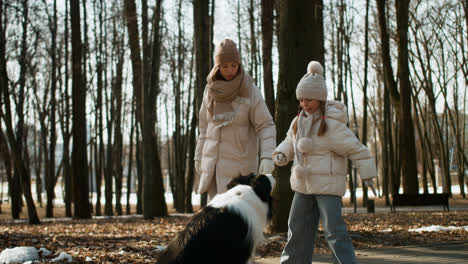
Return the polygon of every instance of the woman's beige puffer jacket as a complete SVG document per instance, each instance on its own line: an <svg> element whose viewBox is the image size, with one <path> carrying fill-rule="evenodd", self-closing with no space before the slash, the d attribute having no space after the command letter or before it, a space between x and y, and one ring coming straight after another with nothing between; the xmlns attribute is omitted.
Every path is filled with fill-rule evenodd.
<svg viewBox="0 0 468 264"><path fill-rule="evenodd" d="M259 158L271 158L272 153L276 145L276 129L271 115L259 90L251 80L250 85L250 98L238 97L231 102L235 113L234 119L229 124L220 126L215 124L212 120L206 106L208 102L206 88L204 95L202 105L199 114L199 134L195 154L195 160L201 160L201 172L198 193L202 193L207 192L214 177L216 178L217 193L222 193L227 190L226 185L234 178L241 175L247 175L252 172L257 172L258 168Z"/></svg>
<svg viewBox="0 0 468 264"><path fill-rule="evenodd" d="M293 120L285 139L274 151L273 156L279 153L283 153L286 157L288 161L294 160L290 181L291 187L294 191L306 194L322 194L344 196L346 189L347 163L348 158L352 160L354 166L358 169L361 179L369 179L377 176L376 166L371 153L356 137L352 131L346 126L347 122L347 113L346 106L340 102L334 101L328 101L327 103L325 119L328 126L327 132L323 136L318 136L321 115L314 115L311 133L312 137L306 137L300 138L296 145L296 133L292 127L298 117ZM294 154L300 150L303 154L302 156ZM301 164L298 160L298 156L303 158Z"/></svg>

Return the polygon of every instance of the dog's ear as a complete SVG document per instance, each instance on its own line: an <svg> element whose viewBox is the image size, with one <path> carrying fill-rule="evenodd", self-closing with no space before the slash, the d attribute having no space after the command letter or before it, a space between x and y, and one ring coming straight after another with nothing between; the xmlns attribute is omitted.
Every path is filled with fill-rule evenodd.
<svg viewBox="0 0 468 264"><path fill-rule="evenodd" d="M252 185L253 190L262 201L267 202L271 199L272 184L269 179L266 175L260 174L255 179Z"/></svg>
<svg viewBox="0 0 468 264"><path fill-rule="evenodd" d="M254 173L250 173L249 175L245 176L239 176L231 180L227 185L227 189L230 189L238 185L252 185L252 184L255 179L256 174Z"/></svg>

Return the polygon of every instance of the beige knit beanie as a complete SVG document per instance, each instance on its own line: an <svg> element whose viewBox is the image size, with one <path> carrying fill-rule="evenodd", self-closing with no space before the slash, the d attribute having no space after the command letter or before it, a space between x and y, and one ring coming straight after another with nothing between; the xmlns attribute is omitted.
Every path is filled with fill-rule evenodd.
<svg viewBox="0 0 468 264"><path fill-rule="evenodd" d="M319 62L315 61L311 61L308 65L307 72L302 78L299 82L296 89L296 95L297 99L314 99L322 101L327 101L327 90L324 77L324 70L322 66Z"/></svg>
<svg viewBox="0 0 468 264"><path fill-rule="evenodd" d="M217 67L224 63L232 62L236 62L237 64L241 63L240 59L240 55L235 42L230 39L225 39L216 47L215 52L215 67Z"/></svg>

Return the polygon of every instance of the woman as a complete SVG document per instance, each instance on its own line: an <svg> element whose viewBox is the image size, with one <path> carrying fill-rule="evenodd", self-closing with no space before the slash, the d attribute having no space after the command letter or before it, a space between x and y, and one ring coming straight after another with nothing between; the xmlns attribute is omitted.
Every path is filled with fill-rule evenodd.
<svg viewBox="0 0 468 264"><path fill-rule="evenodd" d="M216 47L214 60L215 64L208 76L202 104L199 114L199 135L195 155L195 168L200 178L199 183L195 182L195 189L198 184L198 194L208 192L209 201L218 193L222 193L227 190L226 185L234 178L241 175L247 175L253 172L268 174L272 172L274 168L271 155L276 145L276 129L272 118L259 90L255 85L252 78L244 70L241 64L240 55L234 42L229 39L225 39ZM257 165L260 158L260 167Z"/></svg>

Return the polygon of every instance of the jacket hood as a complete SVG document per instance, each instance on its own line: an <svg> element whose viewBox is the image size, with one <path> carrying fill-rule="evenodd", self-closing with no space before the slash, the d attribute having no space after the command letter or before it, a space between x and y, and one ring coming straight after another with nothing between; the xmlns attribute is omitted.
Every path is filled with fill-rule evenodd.
<svg viewBox="0 0 468 264"><path fill-rule="evenodd" d="M348 118L347 107L342 103L338 101L327 101L326 116L328 118L330 118L338 121L339 122L346 124L348 123Z"/></svg>

